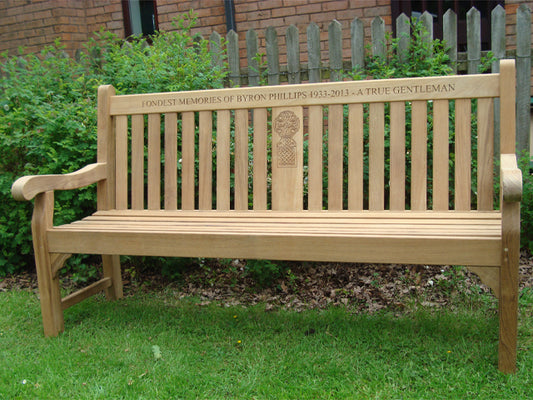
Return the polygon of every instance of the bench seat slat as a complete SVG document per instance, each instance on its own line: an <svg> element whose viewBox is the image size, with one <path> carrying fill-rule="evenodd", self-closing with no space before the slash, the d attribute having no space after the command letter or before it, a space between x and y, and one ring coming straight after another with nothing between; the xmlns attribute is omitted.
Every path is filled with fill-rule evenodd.
<svg viewBox="0 0 533 400"><path fill-rule="evenodd" d="M109 229L76 230L71 226L67 228L54 228L47 233L51 252L62 252L97 254L122 254L158 256L268 259L346 262L377 262L382 263L447 264L497 266L500 261L501 238L497 237L473 238L467 235L454 237L402 236L385 236L381 233L352 236L340 233L321 234L317 231L306 233L302 232L292 234L285 230L282 234L274 232L241 232L216 229L180 232L157 230L135 229L127 228L113 231Z"/></svg>
<svg viewBox="0 0 533 400"><path fill-rule="evenodd" d="M205 211L190 212L170 211L119 211L112 210L99 212L76 223L55 227L49 230L49 243L53 252L76 252L96 254L100 253L113 254L118 251L123 254L142 255L185 256L260 258L294 260L364 262L481 265L498 265L501 242L501 214L497 212L356 212L235 212ZM411 251L414 247L423 251Z"/></svg>
<svg viewBox="0 0 533 400"><path fill-rule="evenodd" d="M428 211L417 212L411 211L396 212L392 211L387 211L377 212L369 211L353 212L345 210L341 211L311 211L289 212L281 211L238 211L234 210L222 211L217 211L197 210L193 211L179 210L174 211L158 210L99 210L92 215L95 216L127 217L138 216L152 216L156 217L167 218L171 215L178 215L182 217L198 218L207 217L217 217L224 218L228 217L239 218L270 218L277 216L284 219L288 217L295 218L339 218L398 219L405 219L403 218L415 219L419 218L425 220L429 215L433 219L444 219L449 220L456 219L460 220L465 219L474 219L501 220L501 213L498 211L446 211L442 212Z"/></svg>
<svg viewBox="0 0 533 400"><path fill-rule="evenodd" d="M111 225L116 224L139 223L168 225L186 223L198 225L207 224L218 224L224 226L238 226L244 224L250 224L254 226L291 226L303 226L308 225L325 227L329 225L336 226L401 226L414 227L418 226L422 229L436 226L440 229L452 229L456 226L469 228L478 226L484 229L494 229L499 231L501 227L501 221L496 219L472 219L466 218L434 219L430 217L423 219L397 218L383 219L349 218L336 217L328 218L293 218L273 215L269 218L241 217L234 218L230 217L221 218L213 217L182 217L178 215L169 215L166 219L150 216L134 216L130 217L124 216L115 217L111 216L92 216L65 226L78 224L87 225L94 223L107 223Z"/></svg>

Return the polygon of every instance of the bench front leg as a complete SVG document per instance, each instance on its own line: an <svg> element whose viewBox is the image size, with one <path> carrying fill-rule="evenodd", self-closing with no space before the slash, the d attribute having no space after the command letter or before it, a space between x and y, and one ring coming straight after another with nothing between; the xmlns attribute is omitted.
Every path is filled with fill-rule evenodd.
<svg viewBox="0 0 533 400"><path fill-rule="evenodd" d="M64 320L61 299L60 286L58 274L53 271L51 255L48 247L47 230L53 226L53 218L54 196L53 190L37 194L35 198L34 209L32 219L32 232L39 291L44 332L45 336L56 336L64 330Z"/></svg>
<svg viewBox="0 0 533 400"><path fill-rule="evenodd" d="M109 300L115 300L119 299L123 297L123 288L121 272L120 257L119 255L102 255L103 271L104 278L111 278L111 286L105 289L106 298Z"/></svg>

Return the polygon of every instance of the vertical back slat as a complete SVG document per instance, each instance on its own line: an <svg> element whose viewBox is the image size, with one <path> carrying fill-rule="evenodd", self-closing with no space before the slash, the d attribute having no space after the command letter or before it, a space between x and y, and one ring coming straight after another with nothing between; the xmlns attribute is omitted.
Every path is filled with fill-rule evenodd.
<svg viewBox="0 0 533 400"><path fill-rule="evenodd" d="M148 119L148 205L148 209L152 210L156 210L160 209L161 201L161 196L160 192L161 185L160 181L161 161L161 125L160 114L149 114Z"/></svg>
<svg viewBox="0 0 533 400"><path fill-rule="evenodd" d="M217 187L216 202L217 210L230 210L230 115L231 115L229 110L221 110L217 112L217 137L216 141L217 163L217 178L216 189Z"/></svg>
<svg viewBox="0 0 533 400"><path fill-rule="evenodd" d="M267 109L255 109L253 112L253 168L253 210L267 210Z"/></svg>
<svg viewBox="0 0 533 400"><path fill-rule="evenodd" d="M164 208L168 210L177 210L177 129L177 113L167 113L164 118L165 122L165 148L164 183Z"/></svg>
<svg viewBox="0 0 533 400"><path fill-rule="evenodd" d="M234 197L236 210L248 210L248 110L245 109L235 110L235 177L234 188L235 192Z"/></svg>
<svg viewBox="0 0 533 400"><path fill-rule="evenodd" d="M127 198L128 188L127 186L128 172L128 117L124 115L120 115L116 117L116 209L127 209Z"/></svg>
<svg viewBox="0 0 533 400"><path fill-rule="evenodd" d="M199 209L204 210L208 210L212 209L212 170L213 166L212 159L212 116L211 111L201 111L199 114Z"/></svg>
<svg viewBox="0 0 533 400"><path fill-rule="evenodd" d="M323 204L323 170L322 158L323 128L323 106L309 106L309 115L308 162L308 210L322 210Z"/></svg>
<svg viewBox="0 0 533 400"><path fill-rule="evenodd" d="M412 101L412 127L411 150L412 161L411 166L411 210L427 210L427 103L424 101Z"/></svg>
<svg viewBox="0 0 533 400"><path fill-rule="evenodd" d="M471 99L457 99L455 104L456 108L455 117L456 118L455 125L455 210L470 210L471 204L471 141L470 137L471 133Z"/></svg>
<svg viewBox="0 0 533 400"><path fill-rule="evenodd" d="M390 105L390 210L404 210L405 208L405 121L405 102L392 102Z"/></svg>
<svg viewBox="0 0 533 400"><path fill-rule="evenodd" d="M369 106L369 210L384 210L384 103L371 103Z"/></svg>
<svg viewBox="0 0 533 400"><path fill-rule="evenodd" d="M343 206L343 105L330 105L328 113L328 174L328 210L342 210Z"/></svg>
<svg viewBox="0 0 533 400"><path fill-rule="evenodd" d="M145 155L144 150L145 145L144 142L144 115L132 115L132 174L131 178L132 200L132 209L144 209L144 193L145 189L144 178L144 159Z"/></svg>
<svg viewBox="0 0 533 400"><path fill-rule="evenodd" d="M433 206L433 210L438 211L449 210L449 104L448 100L436 100L433 104L434 111L433 114L433 194L432 198Z"/></svg>
<svg viewBox="0 0 533 400"><path fill-rule="evenodd" d="M363 123L363 104L350 104L348 113L348 210L363 210L363 170L364 166L363 159L363 140L364 136Z"/></svg>
<svg viewBox="0 0 533 400"><path fill-rule="evenodd" d="M493 129L494 114L493 99L488 98L486 99L478 99L478 110L477 115L478 127L478 165L477 188L477 206L478 210L487 211L493 210L493 172L494 136L494 127Z"/></svg>
<svg viewBox="0 0 533 400"><path fill-rule="evenodd" d="M182 209L187 210L193 210L195 207L195 129L194 112L184 112L182 115L182 147L181 151L182 157Z"/></svg>
<svg viewBox="0 0 533 400"><path fill-rule="evenodd" d="M303 210L303 107L273 107L272 114L272 209L278 211L299 211Z"/></svg>

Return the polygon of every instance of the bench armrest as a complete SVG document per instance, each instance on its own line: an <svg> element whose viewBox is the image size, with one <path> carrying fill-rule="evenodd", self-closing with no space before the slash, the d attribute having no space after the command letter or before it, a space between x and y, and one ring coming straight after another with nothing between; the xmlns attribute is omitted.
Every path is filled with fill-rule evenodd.
<svg viewBox="0 0 533 400"><path fill-rule="evenodd" d="M107 174L107 167L105 163L95 163L86 166L74 172L66 174L42 175L33 175L21 177L14 182L11 191L14 198L19 201L30 200L34 198L37 194L54 190L65 190L81 188L97 182L106 178Z"/></svg>
<svg viewBox="0 0 533 400"><path fill-rule="evenodd" d="M522 173L517 164L516 154L501 154L501 170L500 172L502 197L504 202L520 202L522 197Z"/></svg>

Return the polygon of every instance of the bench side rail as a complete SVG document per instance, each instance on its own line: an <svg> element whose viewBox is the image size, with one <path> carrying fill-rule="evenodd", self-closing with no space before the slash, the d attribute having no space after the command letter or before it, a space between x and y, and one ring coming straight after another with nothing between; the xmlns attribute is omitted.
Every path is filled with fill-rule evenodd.
<svg viewBox="0 0 533 400"><path fill-rule="evenodd" d="M108 113L114 132L113 143L105 146L105 155L114 154L115 191L107 201L108 208L126 209L275 210L450 210L494 210L494 99L500 97L500 74L456 76L242 88L138 95L109 96Z"/></svg>

